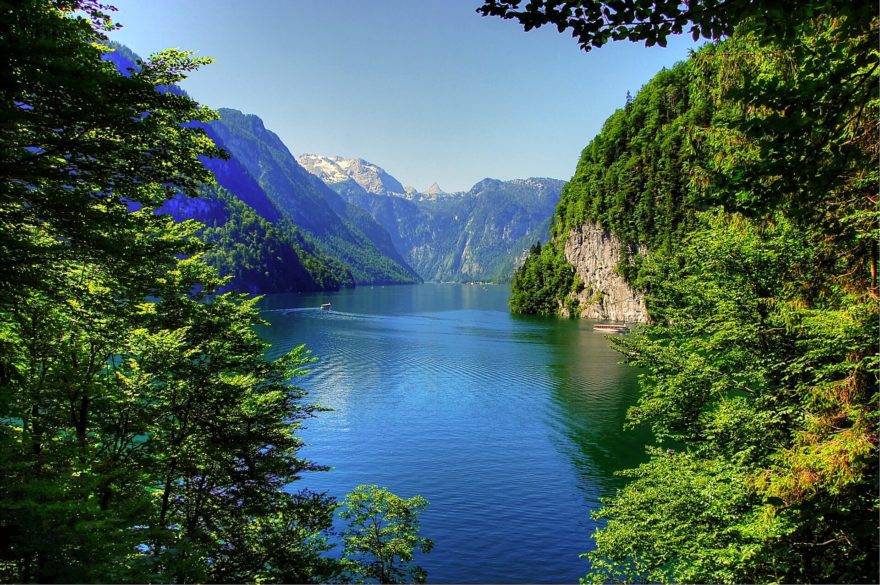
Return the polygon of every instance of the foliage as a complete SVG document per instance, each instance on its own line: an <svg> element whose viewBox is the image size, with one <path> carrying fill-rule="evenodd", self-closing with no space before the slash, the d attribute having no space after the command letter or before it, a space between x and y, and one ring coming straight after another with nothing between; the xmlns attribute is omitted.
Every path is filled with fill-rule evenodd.
<svg viewBox="0 0 880 585"><path fill-rule="evenodd" d="M877 478L876 421L877 381L876 327L878 305L862 292L836 286L808 305L800 295L823 278L817 245L780 213L772 222L759 222L718 210L704 214L682 250L668 258L655 257L652 267L657 277L650 310L658 323L614 343L632 365L644 368L641 399L629 414L632 424L650 424L657 436L687 446L686 452L671 458L659 453L633 476L637 478L598 515L611 520L596 536L597 550L591 554L597 582L639 574L650 580L736 582L864 581L877 572L877 538L873 521L878 505L873 478ZM737 489L736 495L707 497L726 518L709 522L694 507L681 503L682 482L704 482L727 474L734 478L729 485L705 484L713 489ZM640 531L638 541L625 536Z"/></svg>
<svg viewBox="0 0 880 585"><path fill-rule="evenodd" d="M705 46L689 60L657 74L630 103L607 119L602 131L583 151L575 174L563 190L551 234L560 248L571 230L591 220L616 233L626 245L645 244L650 251L664 255L677 245L692 226L694 212L718 203L751 215L782 205L813 225L831 221L824 229L838 237L854 238L849 244L860 249L850 257L861 262L877 260L869 239L859 235L871 232L871 186L877 183L875 142L876 125L868 115L874 85L868 82L877 71L875 32L855 30L853 22L837 19L805 27L798 43L762 45L769 36L765 23L752 23L740 34L722 44ZM651 291L637 256L621 259L621 273L635 287ZM823 206L802 206L801 201L824 191L835 210L833 218L821 217ZM799 172L804 168L816 168L815 176ZM854 199L861 201L857 209L847 208Z"/></svg>
<svg viewBox="0 0 880 585"><path fill-rule="evenodd" d="M595 516L599 519L608 519L607 527L596 535L597 550L606 551L603 556L593 555L591 580L596 583L619 582L639 583L696 582L728 583L740 581L743 572L738 568L760 549L760 538L746 529L755 498L746 487L746 474L723 458L708 459L654 449L650 462L622 474L634 479Z"/></svg>
<svg viewBox="0 0 880 585"><path fill-rule="evenodd" d="M207 225L198 236L213 247L206 256L206 260L222 274L232 276L230 286L238 290L254 292L293 292L317 290L332 290L355 285L350 271L343 263L319 252L315 244L288 220L280 219L273 223L262 218L254 210L220 187L206 186L201 199L218 199L229 213L228 219L213 226Z"/></svg>
<svg viewBox="0 0 880 585"><path fill-rule="evenodd" d="M691 178L702 167L689 135L692 128L708 124L709 116L689 87L691 68L689 63L683 62L656 75L624 109L619 110L606 121L602 131L583 151L574 176L563 191L556 213L552 232L555 239L564 240L572 230L592 220L618 235L626 247L645 243L648 249L661 252L674 247L686 232L699 202L700 188ZM624 274L632 283L639 283L639 270L634 265L637 255L623 262Z"/></svg>
<svg viewBox="0 0 880 585"><path fill-rule="evenodd" d="M424 582L428 576L421 567L412 565L415 552L428 553L433 549L433 541L419 536L419 516L429 503L419 495L405 500L383 488L373 485L357 486L345 499L339 516L349 524L343 533L345 562L348 571L361 578L374 579L380 583Z"/></svg>
<svg viewBox="0 0 880 585"><path fill-rule="evenodd" d="M3 67L3 124L0 128L0 263L0 544L0 580L18 582L318 581L333 578L337 562L324 557L335 502L325 495L289 489L303 473L321 468L299 457L298 426L318 409L302 403L303 391L289 384L311 360L301 347L271 362L253 327L259 322L256 300L218 290L227 283L205 261L205 245L194 236L202 227L193 221L177 223L155 211L179 192L194 197L211 178L199 157L221 155L199 124L215 116L179 92L162 91L203 62L177 50L160 53L124 75L105 59L103 27L112 27L105 8L94 2L31 0L3 10L0 46L11 67Z"/></svg>
<svg viewBox="0 0 880 585"><path fill-rule="evenodd" d="M577 279L573 269L565 260L563 253L553 241L543 246L538 243L532 247L524 263L516 272L514 276L509 304L513 312L523 314L554 315L558 313L568 293L578 286ZM575 312L570 313L575 317Z"/></svg>
<svg viewBox="0 0 880 585"><path fill-rule="evenodd" d="M145 252L131 245L139 240L126 230L139 227L121 201L153 207L179 191L192 195L211 177L196 155L222 156L202 130L184 122L207 121L216 115L185 97L167 92L156 92L156 86L175 84L189 71L208 61L172 49L154 57L154 63L128 76L118 74L113 64L102 59L101 37L93 32L89 18L60 18L64 12L81 5L76 2L38 2L34 0L17 4L13 10L5 8L0 43L6 63L3 70L0 148L0 295L9 295L20 283L42 288L51 282L39 269L53 259L61 259L85 246L93 256L109 260L126 255L130 260ZM142 213L136 220L145 225L162 221ZM97 4L87 1L81 6L94 8ZM119 225L117 230L106 230L106 226Z"/></svg>
<svg viewBox="0 0 880 585"><path fill-rule="evenodd" d="M530 256L513 277L511 307L515 313L557 314L567 300L573 269L562 253L568 234L588 222L595 222L616 234L626 250L640 244L660 254L675 247L690 227L703 190L700 177L706 174L691 136L694 128L709 124L711 111L692 88L693 69L691 63L683 62L656 75L626 107L614 113L605 123L602 130L583 151L574 175L563 188L553 219L551 238L539 257ZM638 288L649 288L642 269L642 255L635 254L621 258L620 270L625 279Z"/></svg>
<svg viewBox="0 0 880 585"><path fill-rule="evenodd" d="M585 52L616 40L644 41L647 46L666 46L668 36L689 32L693 39L720 39L732 34L737 26L750 19L759 19L781 39L787 39L796 34L796 24L822 14L851 15L860 9L848 0L799 0L783 4L769 0L692 0L686 3L657 0L531 0L521 9L523 0L485 0L478 11L485 16L497 16L507 19L516 19L526 31L546 25L554 25L560 33L569 28Z"/></svg>
<svg viewBox="0 0 880 585"><path fill-rule="evenodd" d="M162 571L178 580L240 581L263 580L306 581L314 579L318 553L327 549L322 532L331 526L333 504L328 498L305 492L293 495L283 491L305 471L320 469L296 455L301 441L294 435L302 420L312 415L316 408L299 403L304 393L287 382L304 372L303 365L310 361L301 347L270 363L263 358L266 347L252 327L258 322L256 300L229 292L203 301L222 281L211 282L209 271L197 256L184 261L165 278L158 302L141 306L147 320L146 331L135 331L136 339L146 347L135 346L134 357L123 356L119 374L134 395L151 396L154 426L138 431L149 439L142 446L159 465L160 492L147 540ZM202 293L181 295L179 291L191 290L197 282L204 287Z"/></svg>
<svg viewBox="0 0 880 585"><path fill-rule="evenodd" d="M550 247L561 248L570 229L592 219L618 232L625 241L647 243L651 253L639 266L620 266L628 280L647 291L652 324L613 342L629 363L641 369L642 396L629 415L630 424L650 425L659 440L671 443L678 452L653 449L648 463L625 474L633 480L596 514L606 523L595 534L590 581L729 582L874 582L878 573L878 376L877 205L878 19L867 3L850 3L822 15L834 2L802 2L785 13L786 22L764 18L770 4L730 2L711 6L744 11L728 20L730 39L703 47L686 62L657 75L627 107L616 113L586 150L557 210ZM554 20L565 3L531 2L526 8L533 18ZM614 33L636 40L671 33L655 15L657 30ZM596 46L615 36L603 36L601 22L592 24L583 40ZM545 251L536 250L521 272L532 272ZM562 260L547 254L544 271L560 270ZM620 10L638 10L643 3L619 4ZM528 289L514 292L525 299L537 292ZM709 3L689 3L689 10Z"/></svg>

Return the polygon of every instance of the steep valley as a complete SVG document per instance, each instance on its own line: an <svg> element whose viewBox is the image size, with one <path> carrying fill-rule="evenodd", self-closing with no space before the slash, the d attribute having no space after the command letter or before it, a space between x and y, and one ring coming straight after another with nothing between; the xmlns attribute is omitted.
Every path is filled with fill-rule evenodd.
<svg viewBox="0 0 880 585"><path fill-rule="evenodd" d="M500 282L509 280L517 260L532 244L544 238L564 182L556 179L536 178L502 181L486 178L463 193L445 193L435 184L424 193L405 187L383 169L367 161L315 155L303 155L297 159L300 164L325 182L348 202L368 212L373 219L388 231L395 246L423 279L431 281L485 281Z"/></svg>
<svg viewBox="0 0 880 585"><path fill-rule="evenodd" d="M201 161L215 176L217 185L205 185L198 199L177 196L160 209L179 221L194 219L206 225L200 237L214 246L207 258L232 280L230 286L252 292L289 292L336 289L357 285L414 283L422 281L459 282L507 282L531 245L545 238L564 183L552 178L533 178L502 181L486 177L466 192L446 193L436 182L423 192L404 184L378 166L362 159L308 155L295 158L281 139L256 116L221 107L220 118L202 126L206 134L230 156ZM108 58L122 71L138 69L138 56L126 47L116 44ZM173 85L168 92L184 93Z"/></svg>

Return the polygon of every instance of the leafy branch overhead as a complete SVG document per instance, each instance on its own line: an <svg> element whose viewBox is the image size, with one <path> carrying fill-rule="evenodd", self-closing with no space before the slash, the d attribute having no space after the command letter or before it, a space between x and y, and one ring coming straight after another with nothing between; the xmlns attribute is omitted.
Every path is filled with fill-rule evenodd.
<svg viewBox="0 0 880 585"><path fill-rule="evenodd" d="M792 0L788 2L768 0L693 0L684 3L676 0L628 0L606 1L584 0L485 0L477 11L483 15L517 20L526 31L546 25L555 26L560 33L569 30L585 51L600 47L611 41L624 40L643 42L648 46L666 46L669 36L687 33L695 40L701 39L720 39L733 33L737 26L747 20L759 21L778 38L786 38L795 33L794 24L822 14L845 15L851 13L853 1L847 0Z"/></svg>

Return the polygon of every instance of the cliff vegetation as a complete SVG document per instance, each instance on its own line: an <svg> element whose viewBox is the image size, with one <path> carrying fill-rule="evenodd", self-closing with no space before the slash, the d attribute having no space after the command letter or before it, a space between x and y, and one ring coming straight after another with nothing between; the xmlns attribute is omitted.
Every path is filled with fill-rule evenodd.
<svg viewBox="0 0 880 585"><path fill-rule="evenodd" d="M604 130L588 145L556 211L551 243L534 251L514 279L513 310L552 314L569 302L568 292L579 287L562 251L571 232L592 221L617 234L625 242L647 245L647 255L622 254L618 271L645 293L652 323L612 342L627 362L641 369L641 397L629 413L629 424L650 426L658 440L648 463L624 473L631 481L595 516L606 523L594 535L596 547L591 553L591 582L874 582L878 574L878 349L877 345L878 19L874 6L851 2L743 3L697 2L658 6L650 2L532 2L522 7L513 0L486 1L484 12L518 19L528 28L550 23L572 31L586 49L623 38L663 44L667 36L690 26L694 36L716 39L670 71L663 71L606 123Z"/></svg>

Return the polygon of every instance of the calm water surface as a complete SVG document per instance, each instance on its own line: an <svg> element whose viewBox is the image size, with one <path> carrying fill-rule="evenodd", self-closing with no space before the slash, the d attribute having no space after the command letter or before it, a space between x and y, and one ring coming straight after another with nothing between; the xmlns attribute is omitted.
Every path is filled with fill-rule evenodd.
<svg viewBox="0 0 880 585"><path fill-rule="evenodd" d="M613 472L642 462L646 434L622 430L625 411L636 399L636 372L618 364L619 358L602 335L591 332L591 322L511 317L506 308L509 288L499 286L426 284L413 286L367 287L327 294L269 295L263 300L264 318L271 324L264 332L275 356L304 342L320 360L298 384L309 391L309 399L334 409L310 421L301 435L307 444L301 454L334 469L328 473L312 473L296 484L342 497L358 484L375 482L406 498L420 493L431 502L422 519L422 533L435 541L435 550L418 561L428 572L430 582L531 582L554 583L576 582L589 568L579 554L590 549L595 523L589 516L602 496L611 495L622 482ZM332 302L332 311L317 309L322 302Z"/></svg>

